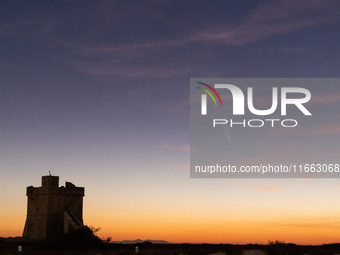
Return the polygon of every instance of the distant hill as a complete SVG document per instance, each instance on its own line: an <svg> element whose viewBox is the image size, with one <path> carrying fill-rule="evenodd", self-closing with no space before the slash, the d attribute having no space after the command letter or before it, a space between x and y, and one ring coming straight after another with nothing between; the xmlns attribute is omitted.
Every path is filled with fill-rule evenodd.
<svg viewBox="0 0 340 255"><path fill-rule="evenodd" d="M135 240L129 240L117 241L113 241L110 243L114 243L129 244L133 244L146 242L150 242L154 244L169 244L171 243L163 240L153 240L147 239L145 240L137 239Z"/></svg>

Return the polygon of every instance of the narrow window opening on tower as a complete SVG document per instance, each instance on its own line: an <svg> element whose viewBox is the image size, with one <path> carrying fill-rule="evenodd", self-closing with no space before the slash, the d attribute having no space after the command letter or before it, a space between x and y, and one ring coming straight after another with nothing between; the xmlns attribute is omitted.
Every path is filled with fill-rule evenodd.
<svg viewBox="0 0 340 255"><path fill-rule="evenodd" d="M37 207L36 211L38 211L40 209Z"/></svg>

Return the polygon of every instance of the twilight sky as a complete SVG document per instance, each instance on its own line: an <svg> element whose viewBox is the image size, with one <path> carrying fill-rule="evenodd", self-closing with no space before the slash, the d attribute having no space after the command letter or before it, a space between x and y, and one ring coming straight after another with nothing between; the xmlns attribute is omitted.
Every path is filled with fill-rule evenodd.
<svg viewBox="0 0 340 255"><path fill-rule="evenodd" d="M172 242L261 243L276 239L302 244L313 244L339 242L340 226L339 179L189 179L189 80L194 77L282 77L291 78L340 77L340 2L335 0L185 1L70 1L1 1L0 6L0 191L0 236L18 236L22 234L26 215L26 186L40 186L42 176L49 172L60 177L60 186L67 180L85 188L84 207L84 224L101 227L100 236L111 236L113 240L136 239L162 239ZM340 118L340 87L328 88L314 87L310 107L314 117L307 128L294 134L274 131L263 138L258 147L260 152L275 160L287 156L315 156L319 159L340 158L339 148ZM259 103L268 98L268 92L258 87L256 91ZM240 139L246 145L252 141Z"/></svg>

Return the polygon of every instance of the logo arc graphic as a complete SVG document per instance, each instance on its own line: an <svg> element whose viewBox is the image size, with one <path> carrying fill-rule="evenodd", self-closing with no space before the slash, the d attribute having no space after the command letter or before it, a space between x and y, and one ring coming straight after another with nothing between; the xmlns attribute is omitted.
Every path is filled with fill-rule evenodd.
<svg viewBox="0 0 340 255"><path fill-rule="evenodd" d="M214 93L218 98L221 105L222 107L222 102L220 97L216 90L211 86L207 84L200 82L196 82L198 83L205 86L214 92ZM204 89L197 87L198 88L203 90L209 94L213 99L215 103L215 105L217 105L215 100L211 93Z"/></svg>
<svg viewBox="0 0 340 255"><path fill-rule="evenodd" d="M215 99L211 93L207 90L199 87L197 87L197 88L202 90L206 92L206 93L210 95L210 96L213 100L215 104L216 107L217 105L216 100Z"/></svg>

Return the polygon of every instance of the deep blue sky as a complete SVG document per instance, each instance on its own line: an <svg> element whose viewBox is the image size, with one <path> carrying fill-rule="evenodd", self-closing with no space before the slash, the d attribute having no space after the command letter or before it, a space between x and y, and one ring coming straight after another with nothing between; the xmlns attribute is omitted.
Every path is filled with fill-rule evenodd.
<svg viewBox="0 0 340 255"><path fill-rule="evenodd" d="M10 204L3 213L9 216L4 221L15 221L14 217L21 217L14 230L6 228L0 235L20 235L25 216L25 186L40 186L40 177L51 170L53 174L86 188L84 217L89 223L103 228L104 233L117 239L132 238L163 238L172 241L190 241L187 234L182 237L174 230L169 237L155 234L156 230L146 233L137 227L129 229L130 236L123 231L106 228L102 224L113 217L112 226L119 222L124 230L124 221L118 216L134 210L134 204L145 198L149 199L141 215L151 215L146 208L158 208L157 203L178 213L178 222L187 221L178 208L208 202L210 198L200 196L202 184L189 179L189 81L191 77L339 77L340 29L340 2L332 0L318 1L300 0L258 1L151 1L0 1L0 184L12 195L0 194L0 204ZM288 184L261 182L250 185L235 181L226 185L219 180L204 182L207 190L219 188L230 194L230 189L249 188L278 186L285 189ZM335 89L318 100L337 102L340 97ZM224 196L211 202L211 208L217 208L225 200ZM108 213L101 217L95 217L97 208ZM251 199L241 195L237 200L246 202ZM339 116L333 116L333 123L337 123ZM302 189L299 182L292 189ZM158 221L156 229L164 227ZM331 134L338 134L339 127ZM187 208L185 216L192 210ZM144 221L136 216L136 221ZM200 241L212 241L196 238ZM165 206L162 201L169 201ZM162 218L162 211L157 211ZM337 105L332 108L335 113Z"/></svg>

